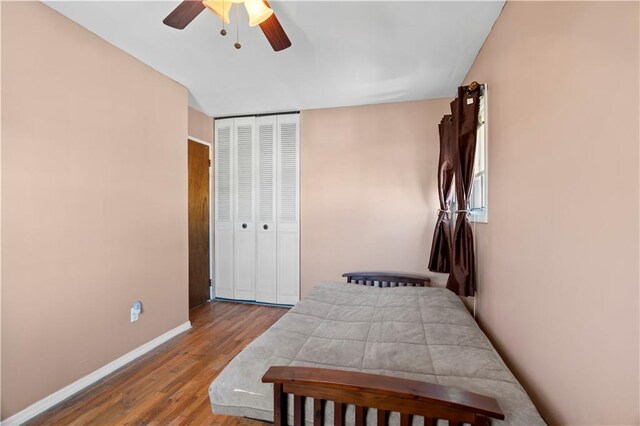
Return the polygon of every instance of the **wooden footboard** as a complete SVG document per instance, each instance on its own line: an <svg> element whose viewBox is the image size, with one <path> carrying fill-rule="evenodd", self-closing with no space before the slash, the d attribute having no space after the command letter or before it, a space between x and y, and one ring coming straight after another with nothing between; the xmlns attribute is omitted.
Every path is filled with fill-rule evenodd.
<svg viewBox="0 0 640 426"><path fill-rule="evenodd" d="M313 426L324 426L325 401L334 401L334 425L344 426L346 406L350 404L355 406L355 426L365 426L368 408L377 409L377 426L387 426L390 412L400 412L401 426L411 426L414 416L423 416L425 426L435 426L438 419L448 420L450 425L458 426L462 423L483 426L489 425L489 418L504 419L504 415L495 399L455 388L441 385L386 376L338 370L298 367L271 367L262 378L262 383L274 383L274 425L279 426L287 426L288 394L294 395L294 426L302 426L305 422L304 404L307 397L313 398Z"/></svg>
<svg viewBox="0 0 640 426"><path fill-rule="evenodd" d="M346 277L348 283L360 284L365 285L374 286L376 282L382 287L413 286L428 286L431 280L428 276L421 274L397 272L349 272L343 274L342 277Z"/></svg>

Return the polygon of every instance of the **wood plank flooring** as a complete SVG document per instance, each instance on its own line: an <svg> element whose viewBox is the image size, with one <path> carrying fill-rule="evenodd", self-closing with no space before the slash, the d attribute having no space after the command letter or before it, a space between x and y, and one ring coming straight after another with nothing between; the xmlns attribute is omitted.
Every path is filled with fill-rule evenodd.
<svg viewBox="0 0 640 426"><path fill-rule="evenodd" d="M264 425L264 423L240 418L217 416L212 413L208 393L208 386L234 356L287 312L287 308L281 308L225 302L210 302L190 310L191 329L101 380L91 387L73 396L30 421L28 425L239 425Z"/></svg>

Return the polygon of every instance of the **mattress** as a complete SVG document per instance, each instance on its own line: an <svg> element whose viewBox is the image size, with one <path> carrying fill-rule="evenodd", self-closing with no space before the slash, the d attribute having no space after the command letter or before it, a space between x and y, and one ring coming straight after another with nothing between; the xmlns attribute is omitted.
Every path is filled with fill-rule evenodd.
<svg viewBox="0 0 640 426"><path fill-rule="evenodd" d="M493 397L497 400L505 415L505 421L492 420L492 424L527 425L545 424L524 390L507 367L457 296L445 289L422 287L381 288L350 284L325 283L318 285L275 324L240 352L211 384L209 394L214 413L273 421L273 385L261 383L261 378L270 366L302 366L346 370L400 377L451 386ZM327 404L326 424L333 424L331 404ZM311 398L307 398L307 422L311 422ZM375 425L375 410L369 410L368 416ZM399 415L390 417L390 424L397 424ZM352 423L351 407L347 412L347 422Z"/></svg>

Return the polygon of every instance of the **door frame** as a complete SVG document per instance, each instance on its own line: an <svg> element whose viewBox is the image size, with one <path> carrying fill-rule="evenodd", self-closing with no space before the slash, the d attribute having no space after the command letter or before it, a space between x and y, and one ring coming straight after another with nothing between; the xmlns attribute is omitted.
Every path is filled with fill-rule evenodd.
<svg viewBox="0 0 640 426"><path fill-rule="evenodd" d="M214 287L213 283L214 273L214 217L214 187L213 154L214 146L213 142L208 142L198 138L189 136L187 138L187 146L189 141L205 145L209 147L209 160L210 164L209 171L209 246L210 260L209 258L210 266L209 271L210 289L209 300L214 300Z"/></svg>

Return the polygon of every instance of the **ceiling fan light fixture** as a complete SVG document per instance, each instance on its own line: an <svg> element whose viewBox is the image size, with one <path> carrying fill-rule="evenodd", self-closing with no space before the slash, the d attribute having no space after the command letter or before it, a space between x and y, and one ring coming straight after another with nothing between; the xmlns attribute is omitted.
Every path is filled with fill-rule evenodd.
<svg viewBox="0 0 640 426"><path fill-rule="evenodd" d="M267 0L182 0L179 5L161 21L167 26L178 30L182 30L188 26L204 9L208 9L222 19L222 28L220 32L222 35L226 35L225 23L230 23L230 11L233 4L237 4L241 2L245 2L245 6L250 16L251 21L250 25L259 25L262 32L273 49L276 52L289 48L292 44L275 13L271 8ZM236 18L236 32L238 32L237 22Z"/></svg>
<svg viewBox="0 0 640 426"><path fill-rule="evenodd" d="M229 15L233 2L232 0L203 0L202 2L206 8L211 11L226 23L230 23L230 19Z"/></svg>
<svg viewBox="0 0 640 426"><path fill-rule="evenodd" d="M274 12L270 7L266 6L263 0L244 0L244 4L250 19L249 24L251 27L256 26L262 23L272 16Z"/></svg>

